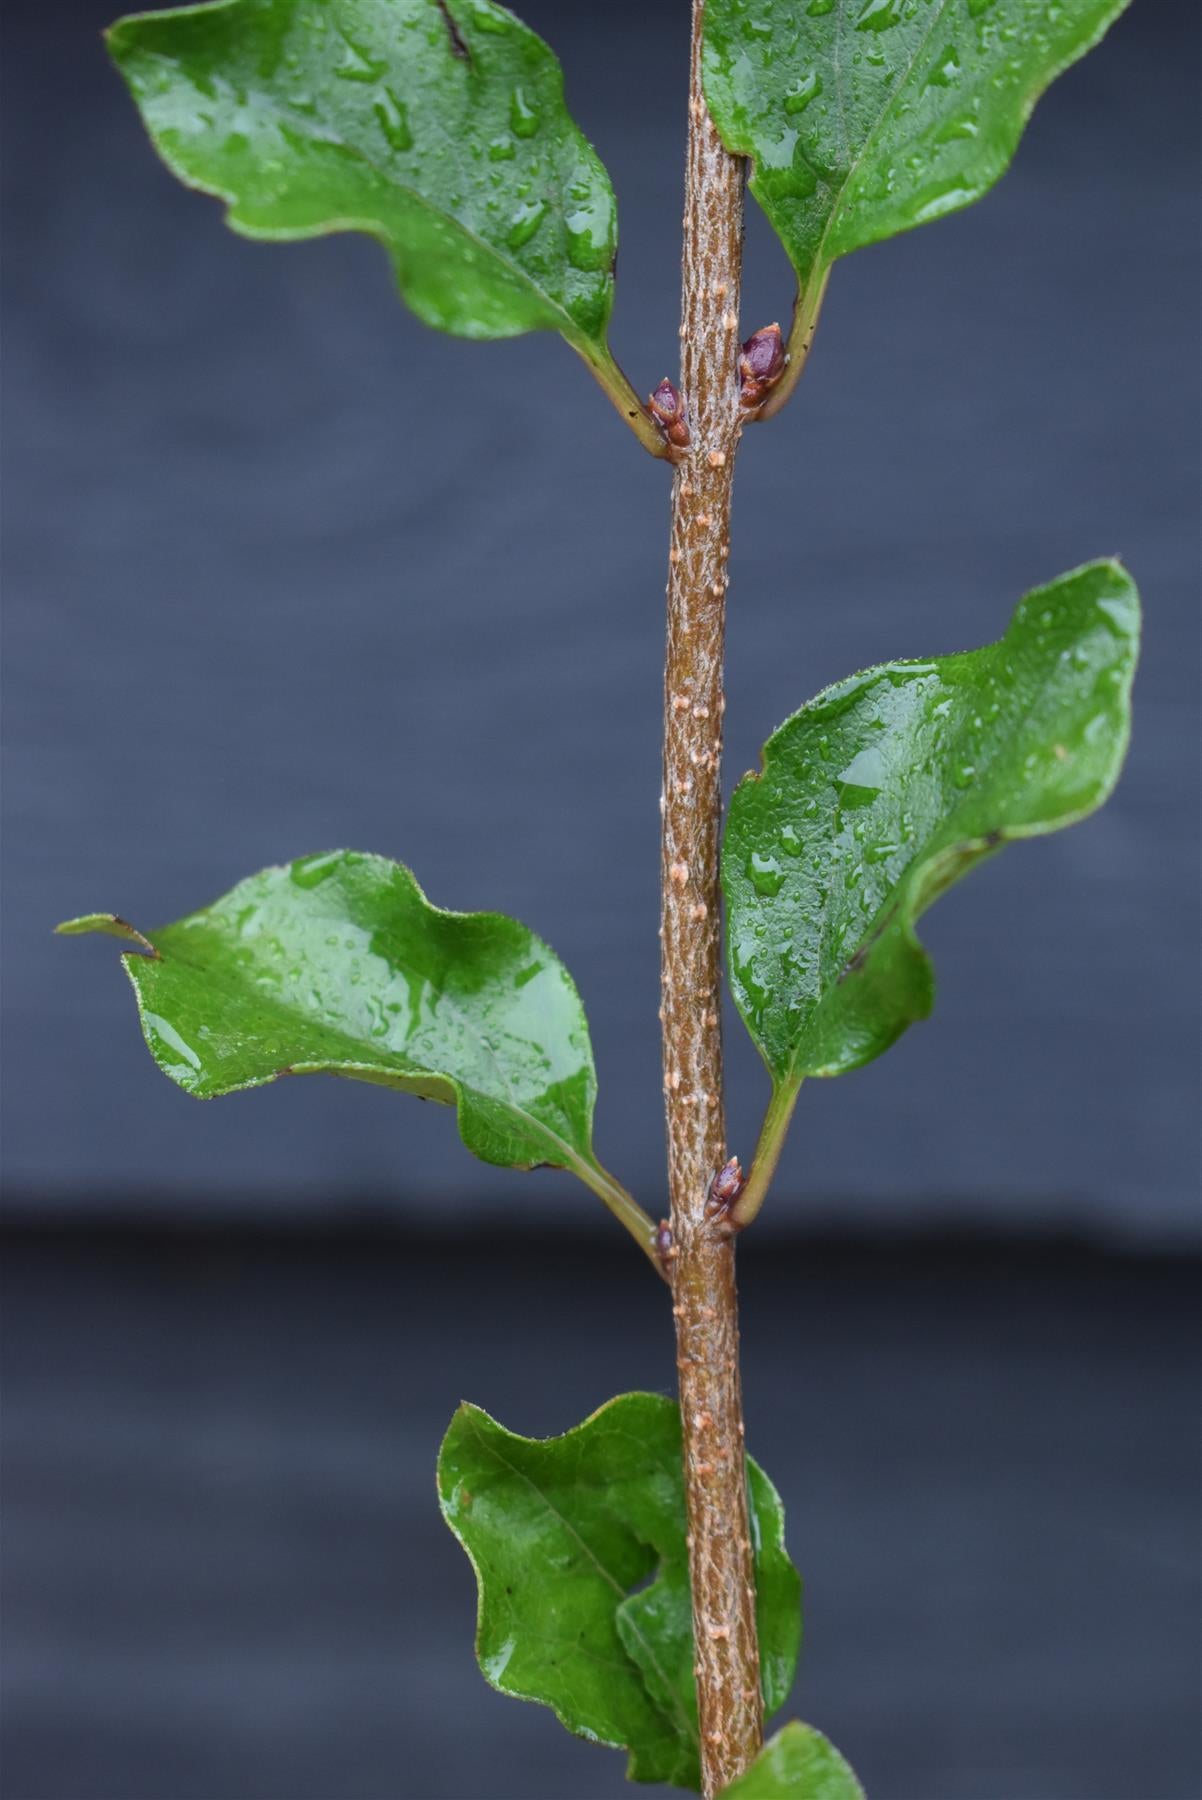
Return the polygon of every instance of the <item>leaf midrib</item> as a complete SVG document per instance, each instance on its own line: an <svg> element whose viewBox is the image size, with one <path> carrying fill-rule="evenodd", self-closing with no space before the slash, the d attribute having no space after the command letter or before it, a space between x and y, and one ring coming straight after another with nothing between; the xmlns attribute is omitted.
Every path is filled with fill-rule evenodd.
<svg viewBox="0 0 1202 1800"><path fill-rule="evenodd" d="M903 90L937 26L947 11L948 0L940 0L906 67L889 91L884 105L838 189L833 200L808 274L819 275L824 267L823 253L847 191L868 153L875 144L899 94ZM834 62L841 117L845 118L845 96L843 92L843 75L838 56L838 49L843 35L841 31L837 35ZM841 2L836 18L842 23L842 6Z"/></svg>
<svg viewBox="0 0 1202 1800"><path fill-rule="evenodd" d="M513 1475L523 1482L584 1552L600 1575L623 1602L629 1597L619 1580L607 1569L579 1531L554 1504L546 1492L524 1471L509 1461L495 1444L487 1443L473 1414L468 1414L470 1422L478 1443ZM698 1742L698 1735L687 1714L682 1710L670 1678L643 1632L638 1629L636 1619L626 1614L630 1628L644 1648L649 1662L671 1699L677 1730L695 1747ZM648 1693L646 1698L653 1711L661 1710ZM653 1546L661 1560L663 1553ZM638 1534L626 1526L637 1539Z"/></svg>

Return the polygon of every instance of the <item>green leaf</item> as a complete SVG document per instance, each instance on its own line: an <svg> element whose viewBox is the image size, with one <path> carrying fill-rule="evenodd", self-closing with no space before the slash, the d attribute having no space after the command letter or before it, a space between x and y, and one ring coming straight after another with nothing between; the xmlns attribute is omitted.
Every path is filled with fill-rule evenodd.
<svg viewBox="0 0 1202 1800"><path fill-rule="evenodd" d="M804 1075L838 1075L876 1057L933 1004L933 973L913 929L920 914L950 885L1009 840L1047 833L1084 817L1102 803L1115 785L1128 742L1130 690L1138 651L1139 605L1136 587L1119 563L1103 560L1077 570L1023 599L1002 642L974 652L879 666L829 688L780 727L764 747L762 773L745 776L733 795L722 853L730 975L737 1005L781 1093L793 1093Z"/></svg>
<svg viewBox="0 0 1202 1800"><path fill-rule="evenodd" d="M730 149L755 160L750 185L785 246L804 294L812 294L839 256L961 208L983 195L1006 169L1037 99L1055 77L1097 43L1128 0L870 0L706 0L703 84L719 132Z"/></svg>
<svg viewBox="0 0 1202 1800"><path fill-rule="evenodd" d="M792 1721L767 1742L748 1771L723 1791L724 1800L736 1800L864 1800L864 1791L849 1765L828 1740L811 1727Z"/></svg>
<svg viewBox="0 0 1202 1800"><path fill-rule="evenodd" d="M477 1653L484 1676L502 1692L547 1704L573 1733L630 1751L628 1773L633 1780L699 1787L697 1727L678 1406L663 1396L637 1392L616 1398L564 1436L543 1440L517 1437L474 1406L459 1407L439 1457L439 1491L444 1516L475 1566L479 1591ZM768 1478L748 1459L765 1701L769 1712L782 1704L793 1678L800 1638L800 1582L784 1548L782 1505Z"/></svg>
<svg viewBox="0 0 1202 1800"><path fill-rule="evenodd" d="M230 226L249 237L280 241L345 230L366 231L386 248L406 302L429 325L470 338L500 338L543 327L559 331L592 362L610 362L603 345L611 305L616 234L615 203L607 173L565 108L560 65L546 44L504 8L487 0L221 0L122 19L108 33L108 44L164 161L185 183L226 200Z"/></svg>
<svg viewBox="0 0 1202 1800"><path fill-rule="evenodd" d="M93 914L58 927L63 932L107 931L131 939L148 952L121 958L133 984L146 1041L160 1068L188 1092L203 1099L261 1085L286 1074L329 1073L388 1086L455 1105L465 1145L484 1161L519 1168L548 1163L568 1168L596 1187L591 1131L596 1081L586 1022L572 979L550 949L520 923L497 914L447 912L430 905L408 868L380 857L333 850L258 873L203 910L145 936L112 914Z"/></svg>

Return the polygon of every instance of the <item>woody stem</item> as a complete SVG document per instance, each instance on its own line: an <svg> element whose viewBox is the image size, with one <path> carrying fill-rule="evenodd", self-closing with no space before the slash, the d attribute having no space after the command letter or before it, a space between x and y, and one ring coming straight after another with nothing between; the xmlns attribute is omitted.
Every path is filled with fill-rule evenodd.
<svg viewBox="0 0 1202 1800"><path fill-rule="evenodd" d="M692 441L674 471L667 603L662 862L662 1014L672 1239L671 1263L680 1391L703 1791L712 1797L744 1771L763 1740L754 1578L745 1472L733 1238L706 1214L710 1180L727 1160L722 1095L719 880L722 677L731 483L741 424L737 355L744 165L723 148L705 105L701 82L702 0L694 0L682 285L682 400Z"/></svg>

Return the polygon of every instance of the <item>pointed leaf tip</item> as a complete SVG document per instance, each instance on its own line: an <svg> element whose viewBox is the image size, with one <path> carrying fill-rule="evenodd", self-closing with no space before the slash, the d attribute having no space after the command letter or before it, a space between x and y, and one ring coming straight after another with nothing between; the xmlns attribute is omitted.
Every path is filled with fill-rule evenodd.
<svg viewBox="0 0 1202 1800"><path fill-rule="evenodd" d="M61 922L53 928L56 933L62 935L81 935L93 933L102 933L118 937L134 944L141 953L152 959L158 959L159 953L153 943L126 920L114 913L91 913Z"/></svg>
<svg viewBox="0 0 1202 1800"><path fill-rule="evenodd" d="M113 914L91 914L58 927L69 934L100 930L125 938L148 953L125 958L148 1046L162 1070L196 1097L208 1098L268 1083L285 1073L333 1073L456 1104L464 1144L483 1160L517 1168L551 1163L579 1172L596 1170L590 1141L596 1082L587 1027L575 986L555 954L527 928L499 914L446 912L430 904L407 867L380 857L335 850L262 871L213 904L147 936Z"/></svg>

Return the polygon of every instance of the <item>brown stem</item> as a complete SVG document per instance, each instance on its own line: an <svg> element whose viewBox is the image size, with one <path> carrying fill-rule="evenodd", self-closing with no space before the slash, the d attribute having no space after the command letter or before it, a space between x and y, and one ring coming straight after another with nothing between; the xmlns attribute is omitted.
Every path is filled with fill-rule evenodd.
<svg viewBox="0 0 1202 1800"><path fill-rule="evenodd" d="M681 393L691 440L673 485L666 652L663 811L662 1010L672 1236L671 1261L684 1443L684 1461L704 1794L712 1797L747 1768L763 1740L754 1578L746 1492L733 1240L706 1213L709 1182L727 1160L722 1097L719 853L723 650L731 481L741 425L738 371L743 165L723 148L706 108L701 87L701 28L704 0L694 0L683 261Z"/></svg>

